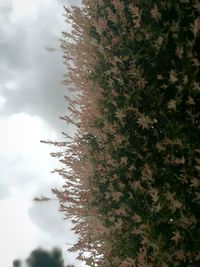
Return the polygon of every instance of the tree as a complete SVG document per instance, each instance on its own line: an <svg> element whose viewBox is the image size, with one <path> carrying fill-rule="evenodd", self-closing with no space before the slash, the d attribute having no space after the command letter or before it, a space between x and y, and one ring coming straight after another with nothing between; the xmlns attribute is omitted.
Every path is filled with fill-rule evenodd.
<svg viewBox="0 0 200 267"><path fill-rule="evenodd" d="M59 248L55 248L51 250L53 251L48 251L44 249L40 248L39 248L32 251L29 256L26 260L28 267L74 267L74 265L64 265L64 261L63 259L61 250ZM21 267L22 261L20 260L14 260L13 263L13 267Z"/></svg>
<svg viewBox="0 0 200 267"><path fill-rule="evenodd" d="M55 142L55 146L63 146L64 152L54 154L65 167L55 170L64 177L65 183L62 190L54 190L60 201L61 210L68 216L74 219L74 231L80 235L79 241L70 251L79 251L79 259L85 261L89 266L106 267L118 266L123 267L143 266L156 267L198 267L200 263L200 219L199 215L200 201L200 149L199 145L200 127L200 13L200 5L198 0L187 1L161 0L140 0L83 0L82 7L65 8L67 21L72 24L72 33L64 33L62 44L68 72L66 82L77 93L68 100L70 115L63 117L64 120L77 126L77 133L73 139L66 142Z"/></svg>
<svg viewBox="0 0 200 267"><path fill-rule="evenodd" d="M26 261L29 267L44 267L48 266L49 267L64 267L64 261L62 257L62 253L60 249L54 249L50 252L40 248L36 249L37 250L32 251L30 255Z"/></svg>
<svg viewBox="0 0 200 267"><path fill-rule="evenodd" d="M21 261L19 260L14 260L13 263L13 267L21 267Z"/></svg>

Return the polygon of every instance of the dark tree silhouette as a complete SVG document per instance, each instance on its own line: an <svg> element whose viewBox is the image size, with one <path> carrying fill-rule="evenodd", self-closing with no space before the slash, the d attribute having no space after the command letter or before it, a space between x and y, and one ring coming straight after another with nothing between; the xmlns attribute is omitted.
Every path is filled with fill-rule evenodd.
<svg viewBox="0 0 200 267"><path fill-rule="evenodd" d="M21 261L17 259L13 261L13 267L21 267Z"/></svg>
<svg viewBox="0 0 200 267"><path fill-rule="evenodd" d="M57 248L54 249L50 252L47 251L41 248L35 249L37 250L32 251L30 255L26 261L29 267L64 267L64 261L63 259L61 250Z"/></svg>
<svg viewBox="0 0 200 267"><path fill-rule="evenodd" d="M28 267L76 267L73 265L64 265L64 260L62 256L62 252L61 249L57 248L52 249L52 251L48 251L42 248L37 248L31 252L29 256L26 260ZM13 267L21 267L21 260L20 260L17 259L13 261Z"/></svg>

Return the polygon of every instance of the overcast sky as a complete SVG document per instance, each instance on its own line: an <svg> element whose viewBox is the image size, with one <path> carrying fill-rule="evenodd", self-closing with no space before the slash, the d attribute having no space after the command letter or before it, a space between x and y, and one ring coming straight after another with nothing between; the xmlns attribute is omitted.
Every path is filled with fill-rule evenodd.
<svg viewBox="0 0 200 267"><path fill-rule="evenodd" d="M63 215L58 212L58 204L55 199L47 203L36 203L31 200L36 196L45 195L51 197L51 188L61 186L63 180L58 175L49 174L51 170L58 167L58 163L48 155L54 149L40 143L40 140L50 139L58 140L61 131L71 132L70 128L58 118L66 113L66 105L63 96L68 94L67 88L63 87L61 83L65 69L62 60L62 52L59 46L62 31L68 29L63 16L63 5L77 4L79 1L59 0L0 0L0 110L0 239L0 258L2 267L11 267L14 259L18 258L23 259L27 258L30 252L39 246L50 249L54 246L59 246L63 248L66 262L71 263L75 262L75 256L65 252L67 248L66 242L71 243L75 242L76 238L70 230L71 226L70 222L62 219ZM52 47L57 50L50 52L44 47ZM76 267L83 266L79 263L76 263Z"/></svg>

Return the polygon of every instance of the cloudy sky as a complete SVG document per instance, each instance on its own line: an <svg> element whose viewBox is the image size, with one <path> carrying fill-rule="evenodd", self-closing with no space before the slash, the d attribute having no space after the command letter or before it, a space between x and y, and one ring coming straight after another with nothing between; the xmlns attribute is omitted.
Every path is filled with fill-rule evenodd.
<svg viewBox="0 0 200 267"><path fill-rule="evenodd" d="M27 258L30 252L39 246L50 249L54 246L62 246L67 263L75 263L75 255L66 253L67 243L74 243L76 238L70 230L71 226L70 222L62 218L64 214L58 213L58 204L56 200L52 200L47 203L37 203L32 200L35 196L45 195L51 197L51 188L61 186L63 180L58 176L49 172L58 166L57 162L48 155L54 149L39 142L46 139L58 140L61 131L69 132L73 131L58 118L66 113L66 105L63 96L68 94L68 90L61 83L65 69L62 60L62 52L58 44L63 30L67 31L69 27L64 21L62 5L76 5L79 1L71 0L0 0L0 111L0 235L1 267L11 267L14 259L18 258L23 259ZM55 52L50 52L45 47L55 47ZM84 266L80 263L76 263L77 267Z"/></svg>

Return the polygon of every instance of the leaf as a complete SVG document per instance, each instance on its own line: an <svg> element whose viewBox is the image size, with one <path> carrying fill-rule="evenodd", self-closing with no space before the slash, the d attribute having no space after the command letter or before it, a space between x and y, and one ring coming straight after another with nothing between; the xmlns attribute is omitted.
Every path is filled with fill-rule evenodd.
<svg viewBox="0 0 200 267"><path fill-rule="evenodd" d="M106 9L108 14L108 18L111 22L116 23L117 22L116 15L117 14L114 14L112 10L110 10L112 9L108 7L107 9Z"/></svg>
<svg viewBox="0 0 200 267"><path fill-rule="evenodd" d="M200 261L200 251L195 258L196 261Z"/></svg>
<svg viewBox="0 0 200 267"><path fill-rule="evenodd" d="M196 152L200 154L200 149L195 149Z"/></svg>
<svg viewBox="0 0 200 267"><path fill-rule="evenodd" d="M199 0L196 0L195 3L194 7L199 13L200 11L200 4Z"/></svg>
<svg viewBox="0 0 200 267"><path fill-rule="evenodd" d="M178 260L185 261L186 257L184 251L180 250L175 253Z"/></svg>
<svg viewBox="0 0 200 267"><path fill-rule="evenodd" d="M123 122L123 120L125 116L124 112L121 110L120 110L116 112L115 115L119 120L121 122Z"/></svg>
<svg viewBox="0 0 200 267"><path fill-rule="evenodd" d="M181 236L179 231L175 231L177 232L173 232L173 238L172 236L171 240L175 241L176 245L181 239Z"/></svg>
<svg viewBox="0 0 200 267"><path fill-rule="evenodd" d="M114 201L119 201L120 199L123 195L121 192L112 192L111 194Z"/></svg>
<svg viewBox="0 0 200 267"><path fill-rule="evenodd" d="M199 158L195 158L195 160L200 166L200 159Z"/></svg>
<svg viewBox="0 0 200 267"><path fill-rule="evenodd" d="M137 215L139 214L134 214L134 216L132 216L133 221L137 223L140 223L142 220L141 216Z"/></svg>
<svg viewBox="0 0 200 267"><path fill-rule="evenodd" d="M132 14L134 18L140 17L141 13L140 15L141 12L139 8L140 7L129 5L129 10Z"/></svg>
<svg viewBox="0 0 200 267"><path fill-rule="evenodd" d="M121 267L132 267L132 265L131 261L127 260L125 260L118 266Z"/></svg>
<svg viewBox="0 0 200 267"><path fill-rule="evenodd" d="M166 198L171 204L169 208L171 209L173 213L177 210L175 209L180 209L182 207L182 203L176 199L175 200L175 195L177 194L173 193L172 193L168 191L168 192L165 193Z"/></svg>
<svg viewBox="0 0 200 267"><path fill-rule="evenodd" d="M196 198L195 196L195 201L199 202L200 200L200 192L195 192Z"/></svg>
<svg viewBox="0 0 200 267"><path fill-rule="evenodd" d="M192 24L192 29L195 36L197 35L197 34L200 30L200 17L196 18L193 25Z"/></svg>
<svg viewBox="0 0 200 267"><path fill-rule="evenodd" d="M133 5L129 5L129 10L133 18L134 27L136 28L140 27L141 23L141 9L140 11L139 7Z"/></svg>
<svg viewBox="0 0 200 267"><path fill-rule="evenodd" d="M158 8L156 4L154 4L154 8L150 10L152 11L150 12L152 17L157 21L159 21L161 19L161 15L159 11L158 12Z"/></svg>
<svg viewBox="0 0 200 267"><path fill-rule="evenodd" d="M183 47L179 47L179 45L176 49L176 54L181 60L183 58L183 54L184 52Z"/></svg>
<svg viewBox="0 0 200 267"><path fill-rule="evenodd" d="M198 187L200 183L198 179L197 178L193 178L191 181L191 187L197 188Z"/></svg>
<svg viewBox="0 0 200 267"><path fill-rule="evenodd" d="M121 220L117 220L119 221L115 222L114 226L116 230L121 230L122 229L123 221Z"/></svg>
<svg viewBox="0 0 200 267"><path fill-rule="evenodd" d="M175 70L172 69L169 73L170 74L169 81L172 83L176 83L178 81L177 74L175 71Z"/></svg>
<svg viewBox="0 0 200 267"><path fill-rule="evenodd" d="M106 20L102 18L99 18L97 27L98 27L100 33L106 30L107 24Z"/></svg>
<svg viewBox="0 0 200 267"><path fill-rule="evenodd" d="M140 114L139 118L138 118L137 122L142 129L146 129L144 128L148 129L151 124L152 126L153 122L153 121L148 115Z"/></svg>
<svg viewBox="0 0 200 267"><path fill-rule="evenodd" d="M122 1L118 0L112 0L112 3L115 9L118 10L124 10L124 3Z"/></svg>
<svg viewBox="0 0 200 267"><path fill-rule="evenodd" d="M177 165L185 164L185 159L183 155L181 158L176 158L174 159L174 163Z"/></svg>
<svg viewBox="0 0 200 267"><path fill-rule="evenodd" d="M149 182L152 181L153 181L153 174L152 170L148 164L146 163L145 163L143 168L141 172L141 179L145 181L145 180Z"/></svg>
<svg viewBox="0 0 200 267"><path fill-rule="evenodd" d="M168 108L176 111L176 100L173 99L169 101L167 107L168 105Z"/></svg>
<svg viewBox="0 0 200 267"><path fill-rule="evenodd" d="M156 147L159 153L160 152L166 150L166 148L161 144L163 143L158 142L156 145Z"/></svg>
<svg viewBox="0 0 200 267"><path fill-rule="evenodd" d="M107 232L107 228L100 224L98 224L94 225L94 228L93 228L95 232L101 234L102 233L106 233Z"/></svg>
<svg viewBox="0 0 200 267"><path fill-rule="evenodd" d="M123 156L125 157L121 157L120 162L121 165L126 165L128 160L127 156Z"/></svg>
<svg viewBox="0 0 200 267"><path fill-rule="evenodd" d="M181 202L177 200L173 200L172 205L173 205L172 209L173 213L176 209L180 209L182 207L182 203Z"/></svg>
<svg viewBox="0 0 200 267"><path fill-rule="evenodd" d="M131 164L128 169L130 172L133 172L136 168L134 164Z"/></svg>
<svg viewBox="0 0 200 267"><path fill-rule="evenodd" d="M195 105L195 103L194 99L190 96L189 95L187 102L187 104L191 105Z"/></svg>
<svg viewBox="0 0 200 267"><path fill-rule="evenodd" d="M117 215L120 215L125 216L126 214L126 208L125 207L121 207L119 208L115 211Z"/></svg>
<svg viewBox="0 0 200 267"><path fill-rule="evenodd" d="M135 228L132 232L132 234L138 236L138 235L142 235L143 234L143 230Z"/></svg>
<svg viewBox="0 0 200 267"><path fill-rule="evenodd" d="M194 166L199 172L200 170L200 165L196 166Z"/></svg>
<svg viewBox="0 0 200 267"><path fill-rule="evenodd" d="M158 74L157 77L158 80L163 80L164 79L162 75Z"/></svg>
<svg viewBox="0 0 200 267"><path fill-rule="evenodd" d="M159 197L158 194L158 190L154 188L150 188L150 194L152 199L154 203L158 202Z"/></svg>

